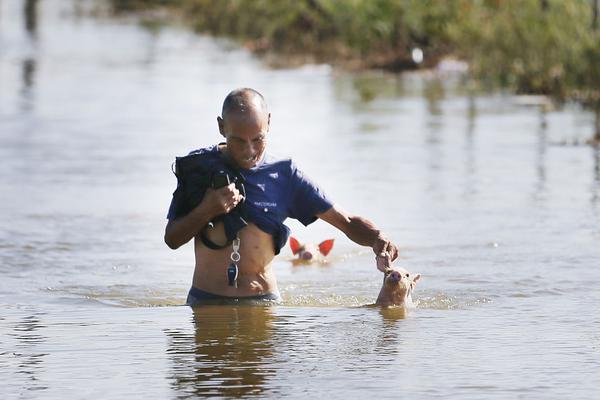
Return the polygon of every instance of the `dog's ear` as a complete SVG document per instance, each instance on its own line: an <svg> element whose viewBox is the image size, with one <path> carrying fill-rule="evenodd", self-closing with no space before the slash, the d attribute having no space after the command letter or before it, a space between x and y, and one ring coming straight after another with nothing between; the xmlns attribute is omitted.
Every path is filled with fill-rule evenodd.
<svg viewBox="0 0 600 400"><path fill-rule="evenodd" d="M289 239L291 249L293 254L296 255L299 251L301 246L297 239L293 238L295 237L290 236L290 241Z"/></svg>
<svg viewBox="0 0 600 400"><path fill-rule="evenodd" d="M320 252L323 256L327 256L331 250L333 246L334 242L334 239L329 239L320 243L318 246Z"/></svg>

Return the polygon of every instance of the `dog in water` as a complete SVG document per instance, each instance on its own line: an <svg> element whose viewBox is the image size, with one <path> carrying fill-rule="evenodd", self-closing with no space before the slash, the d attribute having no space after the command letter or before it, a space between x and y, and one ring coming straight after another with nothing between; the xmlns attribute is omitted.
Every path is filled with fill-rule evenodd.
<svg viewBox="0 0 600 400"><path fill-rule="evenodd" d="M294 255L297 256L297 260L308 263L314 261L323 261L326 256L328 255L332 248L334 243L334 239L330 239L323 241L317 245L301 243L294 237L290 237L290 247Z"/></svg>
<svg viewBox="0 0 600 400"><path fill-rule="evenodd" d="M415 287L417 281L421 278L420 274L411 274L403 268L397 267L386 269L384 275L383 284L376 302L376 305L384 307L405 307L412 303L411 294Z"/></svg>

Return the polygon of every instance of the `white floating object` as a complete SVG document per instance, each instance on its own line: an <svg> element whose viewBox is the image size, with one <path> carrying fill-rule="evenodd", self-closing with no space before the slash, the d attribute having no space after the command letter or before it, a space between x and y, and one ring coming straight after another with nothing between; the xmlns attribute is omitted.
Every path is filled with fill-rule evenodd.
<svg viewBox="0 0 600 400"><path fill-rule="evenodd" d="M419 48L414 48L411 53L412 58L415 63L418 64L422 63L424 58L424 54L422 50Z"/></svg>

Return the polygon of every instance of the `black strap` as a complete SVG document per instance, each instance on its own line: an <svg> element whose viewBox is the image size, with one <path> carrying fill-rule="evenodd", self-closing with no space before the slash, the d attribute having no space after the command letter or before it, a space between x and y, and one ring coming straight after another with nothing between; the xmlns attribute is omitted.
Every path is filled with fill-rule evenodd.
<svg viewBox="0 0 600 400"><path fill-rule="evenodd" d="M208 225L204 227L203 227L201 231L200 232L200 238L203 244L210 249L215 250L220 250L227 247L231 242L226 243L223 245L219 245L215 243L206 236L206 230L208 226Z"/></svg>

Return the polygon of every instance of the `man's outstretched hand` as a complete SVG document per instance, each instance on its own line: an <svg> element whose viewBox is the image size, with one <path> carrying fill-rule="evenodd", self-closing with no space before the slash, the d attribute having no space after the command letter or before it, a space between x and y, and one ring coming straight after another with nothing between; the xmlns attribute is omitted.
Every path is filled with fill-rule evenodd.
<svg viewBox="0 0 600 400"><path fill-rule="evenodd" d="M391 267L391 262L395 260L398 256L398 250L396 246L384 236L378 236L373 246L373 250L376 255L376 264L378 269L382 272L384 272Z"/></svg>
<svg viewBox="0 0 600 400"><path fill-rule="evenodd" d="M370 221L362 217L358 216L349 215L337 205L333 205L330 209L318 215L318 217L344 232L349 239L360 245L372 247L377 259L377 268L383 272L391 266L391 262L398 257L398 249L390 240L386 238L376 226Z"/></svg>

